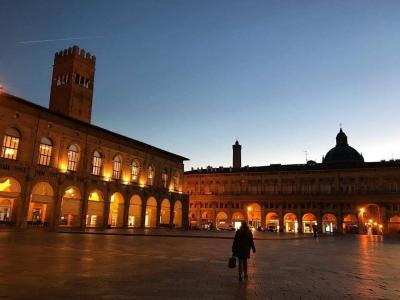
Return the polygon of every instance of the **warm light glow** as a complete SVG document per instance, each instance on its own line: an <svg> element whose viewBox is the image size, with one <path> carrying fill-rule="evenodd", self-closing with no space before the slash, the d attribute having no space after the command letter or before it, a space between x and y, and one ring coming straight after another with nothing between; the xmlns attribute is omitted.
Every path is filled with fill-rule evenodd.
<svg viewBox="0 0 400 300"><path fill-rule="evenodd" d="M383 225L381 224L379 224L379 228L382 229L383 227Z"/></svg>
<svg viewBox="0 0 400 300"><path fill-rule="evenodd" d="M89 195L89 200L94 201L100 201L100 197L98 193L96 192L94 192Z"/></svg>
<svg viewBox="0 0 400 300"><path fill-rule="evenodd" d="M377 226L377 222L374 222L374 226Z"/></svg>
<svg viewBox="0 0 400 300"><path fill-rule="evenodd" d="M74 198L75 197L74 190L75 189L71 188L65 191L65 196L70 198Z"/></svg>
<svg viewBox="0 0 400 300"><path fill-rule="evenodd" d="M10 179L8 179L2 183L0 183L0 192L9 191L8 189L12 186L11 185Z"/></svg>
<svg viewBox="0 0 400 300"><path fill-rule="evenodd" d="M110 181L110 177L106 176L104 176L104 180L106 181Z"/></svg>
<svg viewBox="0 0 400 300"><path fill-rule="evenodd" d="M373 220L371 219L370 218L368 222L370 223L373 223Z"/></svg>
<svg viewBox="0 0 400 300"><path fill-rule="evenodd" d="M5 155L8 156L13 156L15 152L15 150L14 149L6 148L5 151Z"/></svg>
<svg viewBox="0 0 400 300"><path fill-rule="evenodd" d="M63 162L63 163L60 164L60 170L61 172L66 173L67 171L67 164Z"/></svg>
<svg viewBox="0 0 400 300"><path fill-rule="evenodd" d="M128 181L123 181L123 184L127 185L131 182Z"/></svg>
<svg viewBox="0 0 400 300"><path fill-rule="evenodd" d="M248 212L252 211L252 207L248 206L250 207L247 208Z"/></svg>
<svg viewBox="0 0 400 300"><path fill-rule="evenodd" d="M360 210L361 213L364 213L365 211L364 207L363 209L362 207Z"/></svg>

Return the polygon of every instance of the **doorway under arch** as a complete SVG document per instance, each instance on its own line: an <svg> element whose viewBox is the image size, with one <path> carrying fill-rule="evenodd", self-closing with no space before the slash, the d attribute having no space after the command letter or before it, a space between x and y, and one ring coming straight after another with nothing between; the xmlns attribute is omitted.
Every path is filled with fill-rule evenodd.
<svg viewBox="0 0 400 300"><path fill-rule="evenodd" d="M21 190L21 186L19 182L15 179L11 177L5 177L0 179L0 223L5 224L11 224L16 221L16 216L15 212L18 205L19 206L21 202L20 196Z"/></svg>
<svg viewBox="0 0 400 300"><path fill-rule="evenodd" d="M278 213L274 212L270 212L266 214L266 223L265 225L267 230L273 232L279 232L280 230L279 220L279 216Z"/></svg>
<svg viewBox="0 0 400 300"><path fill-rule="evenodd" d="M30 197L30 202L29 204L27 221L29 225L40 225L47 226L53 224L53 217L55 202L54 192L52 186L47 182L38 182L33 188Z"/></svg>
<svg viewBox="0 0 400 300"><path fill-rule="evenodd" d="M311 213L306 213L302 218L302 225L303 233L313 233L313 226L316 225L317 225L317 219L315 215Z"/></svg>
<svg viewBox="0 0 400 300"><path fill-rule="evenodd" d="M322 227L323 233L327 233L329 234L333 233L337 231L337 220L334 214L329 213L325 213L327 214L324 214L322 220L323 225Z"/></svg>
<svg viewBox="0 0 400 300"><path fill-rule="evenodd" d="M169 227L170 223L170 219L171 211L170 201L167 199L163 199L161 203L160 220L160 226Z"/></svg>
<svg viewBox="0 0 400 300"><path fill-rule="evenodd" d="M221 212L218 213L216 217L216 225L217 229L221 226L227 223L228 221L228 217L226 213L221 211Z"/></svg>
<svg viewBox="0 0 400 300"><path fill-rule="evenodd" d="M130 200L129 212L128 221L128 227L141 227L142 204L142 200L140 196L138 195L133 195Z"/></svg>
<svg viewBox="0 0 400 300"><path fill-rule="evenodd" d="M104 217L104 203L105 203L103 194L98 190L93 190L89 195L88 201L88 205L86 219L86 226L88 227L95 228L99 228L103 227Z"/></svg>
<svg viewBox="0 0 400 300"><path fill-rule="evenodd" d="M359 233L359 226L357 216L353 214L345 214L343 218L343 232L346 233Z"/></svg>
<svg viewBox="0 0 400 300"><path fill-rule="evenodd" d="M124 208L125 202L124 198L121 193L117 192L113 194L112 195L110 201L110 207L108 221L108 225L111 227L123 227L124 220Z"/></svg>
<svg viewBox="0 0 400 300"><path fill-rule="evenodd" d="M292 213L286 213L284 217L284 228L285 232L292 233L297 233L298 231L298 222L296 214Z"/></svg>
<svg viewBox="0 0 400 300"><path fill-rule="evenodd" d="M248 221L249 225L254 227L256 229L260 227L261 227L261 207L260 205L256 203L253 203L247 206L247 211Z"/></svg>
<svg viewBox="0 0 400 300"><path fill-rule="evenodd" d="M182 226L182 205L181 201L177 200L174 205L174 218L173 223L176 229L177 228L181 228Z"/></svg>
<svg viewBox="0 0 400 300"><path fill-rule="evenodd" d="M73 186L66 188L61 201L61 209L60 213L59 226L73 227L77 227L81 226L82 199L81 194L79 189Z"/></svg>
<svg viewBox="0 0 400 300"><path fill-rule="evenodd" d="M155 228L157 225L157 201L154 197L150 197L147 201L146 206L145 225L145 227L150 228Z"/></svg>

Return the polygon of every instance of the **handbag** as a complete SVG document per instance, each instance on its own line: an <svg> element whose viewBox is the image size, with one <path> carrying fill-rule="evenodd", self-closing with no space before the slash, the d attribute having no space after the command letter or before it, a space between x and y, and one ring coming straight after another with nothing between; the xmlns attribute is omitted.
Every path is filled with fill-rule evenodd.
<svg viewBox="0 0 400 300"><path fill-rule="evenodd" d="M236 258L234 257L230 257L228 263L228 267L231 268L235 268L236 266Z"/></svg>

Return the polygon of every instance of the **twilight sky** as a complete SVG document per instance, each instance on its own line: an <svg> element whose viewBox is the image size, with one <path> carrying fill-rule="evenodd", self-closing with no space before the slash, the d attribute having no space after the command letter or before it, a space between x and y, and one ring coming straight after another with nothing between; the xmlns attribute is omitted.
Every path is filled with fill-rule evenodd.
<svg viewBox="0 0 400 300"><path fill-rule="evenodd" d="M323 155L334 145L340 122L349 138L349 143L363 154L367 162L400 157L400 1L215 1L184 0L180 1L71 1L38 1L0 0L0 84L4 85L6 91L47 107L50 90L50 80L54 52L76 44L97 56L92 123L190 158L185 167L232 165L231 145L237 137L243 146L242 159L244 165L263 165L273 163L303 163L305 159L304 149L309 152L309 158L320 162ZM51 40L61 40L35 43L28 41Z"/></svg>

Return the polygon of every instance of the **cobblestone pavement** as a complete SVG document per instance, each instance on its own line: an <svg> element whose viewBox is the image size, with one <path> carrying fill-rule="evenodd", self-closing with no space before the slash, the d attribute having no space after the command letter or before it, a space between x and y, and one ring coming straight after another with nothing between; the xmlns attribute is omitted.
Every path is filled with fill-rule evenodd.
<svg viewBox="0 0 400 300"><path fill-rule="evenodd" d="M235 270L227 269L227 261L230 254L231 240L220 239L171 237L68 234L30 230L21 232L0 232L0 299L400 299L400 239L363 236L326 237L317 239L277 240L256 240L257 253L249 260L249 280L240 283Z"/></svg>

